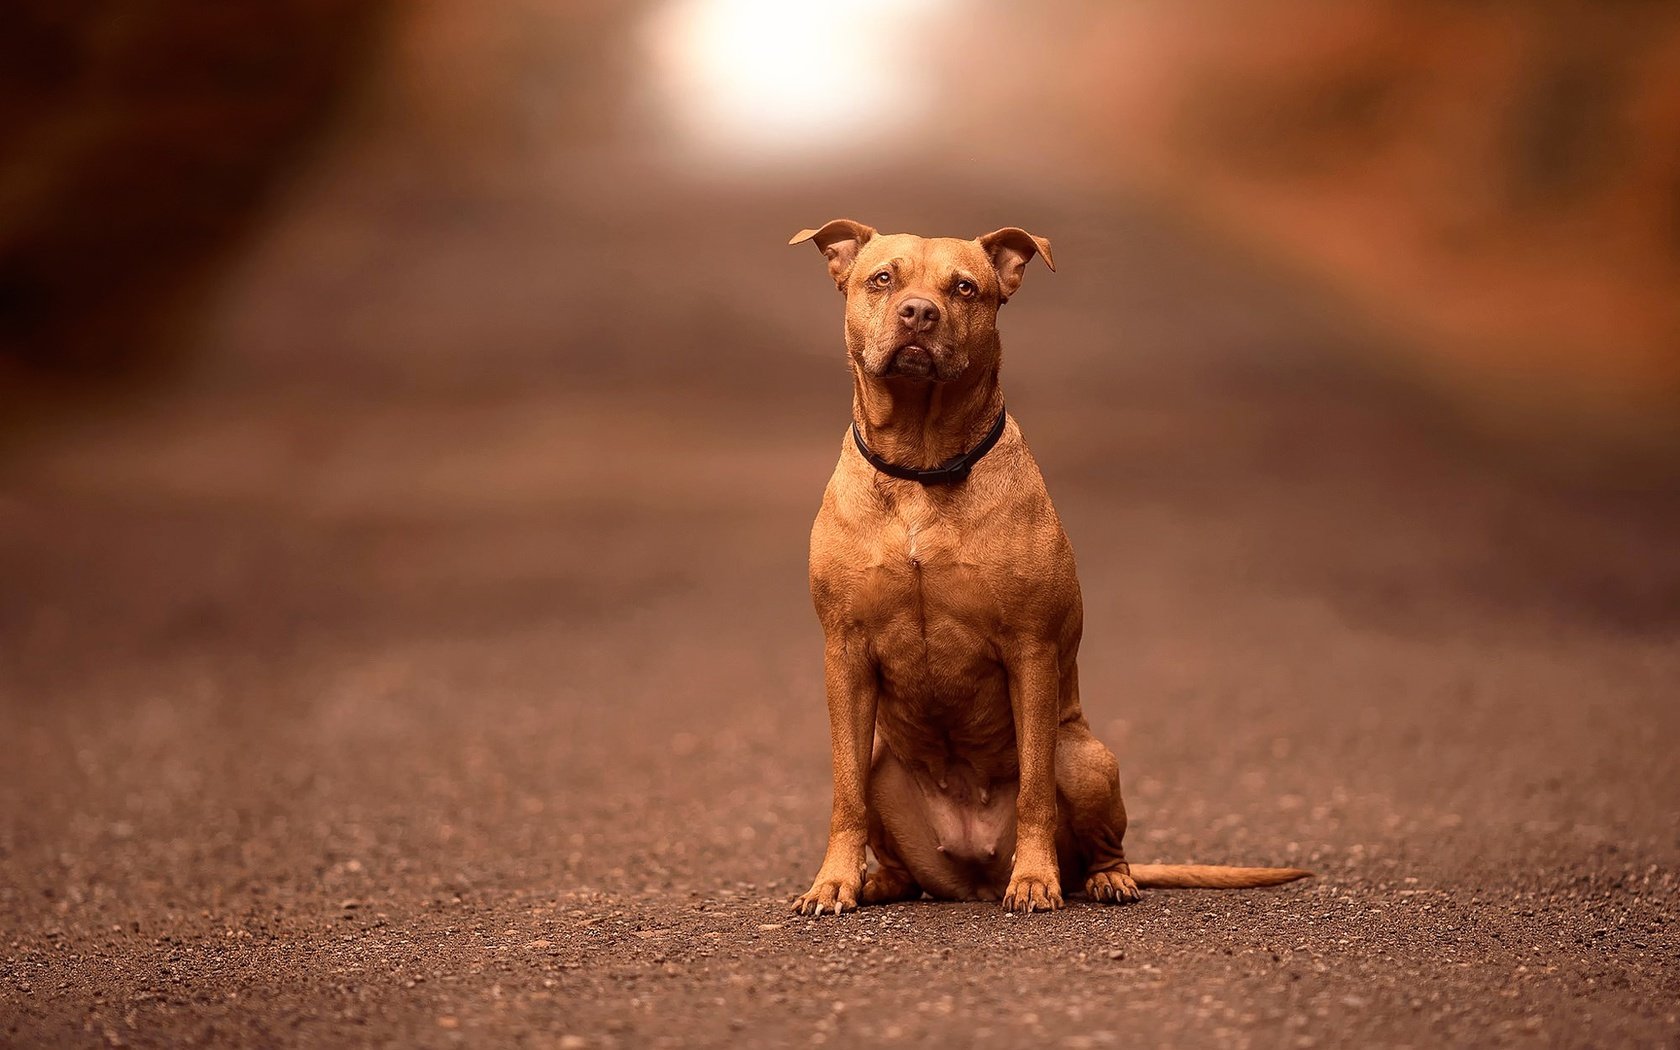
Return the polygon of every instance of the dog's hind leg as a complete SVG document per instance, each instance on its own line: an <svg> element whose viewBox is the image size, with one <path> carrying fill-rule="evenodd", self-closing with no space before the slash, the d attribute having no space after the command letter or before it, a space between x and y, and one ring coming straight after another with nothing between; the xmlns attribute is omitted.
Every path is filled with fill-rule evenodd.
<svg viewBox="0 0 1680 1050"><path fill-rule="evenodd" d="M1064 853L1071 854L1062 863L1069 881L1074 881L1083 870L1086 892L1093 900L1109 903L1128 903L1141 899L1132 877L1121 845L1128 820L1119 784L1117 759L1091 732L1083 717L1059 726L1056 747L1056 773Z"/></svg>
<svg viewBox="0 0 1680 1050"><path fill-rule="evenodd" d="M922 890L899 860L872 838L871 849L875 855L877 866L867 873L862 892L862 902L866 904L879 904L918 899L922 896Z"/></svg>
<svg viewBox="0 0 1680 1050"><path fill-rule="evenodd" d="M889 822L902 828L908 815L904 811L910 796L908 778L898 760L878 740L872 762L868 843L877 865L866 875L861 897L864 903L875 904L918 899L924 893L904 860L902 847Z"/></svg>

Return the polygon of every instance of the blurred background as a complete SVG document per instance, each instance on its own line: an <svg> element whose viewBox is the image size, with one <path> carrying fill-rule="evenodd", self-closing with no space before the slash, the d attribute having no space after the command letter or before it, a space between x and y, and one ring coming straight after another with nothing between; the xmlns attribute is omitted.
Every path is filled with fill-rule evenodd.
<svg viewBox="0 0 1680 1050"><path fill-rule="evenodd" d="M892 231L965 236L1015 224L1054 241L1058 272L1035 268L1003 317L1007 389L1079 552L1087 602L1086 710L1131 773L1137 856L1306 863L1354 880L1408 872L1469 886L1514 870L1614 864L1609 848L1674 859L1676 769L1649 746L1675 731L1680 552L1680 9L1666 2L867 0L823 4L767 0L260 0L209 6L178 0L20 0L0 10L0 711L6 722L3 925L70 937L152 908L188 939L225 922L336 922L338 899L371 899L397 925L476 892L621 894L614 907L656 911L672 892L791 896L819 857L828 801L818 635L804 588L805 534L849 417L838 300L815 252L786 238L840 216Z"/></svg>
<svg viewBox="0 0 1680 1050"><path fill-rule="evenodd" d="M1568 458L1593 444L1627 455L1674 441L1680 389L1680 129L1680 20L1662 3L1077 3L1034 8L940 0L846 6L714 0L630 4L263 2L188 20L166 0L126 5L21 3L7 17L0 123L7 158L0 200L0 335L14 419L44 380L70 392L183 385L424 387L545 382L625 369L627 353L659 366L694 367L695 322L789 355L812 352L813 341L768 326L809 324L811 310L763 311L797 264L766 249L765 233L849 210L882 227L969 234L969 226L1042 216L1096 289L1130 248L1100 241L1096 228L1130 210L1155 227L1189 228L1215 254L1313 298L1364 327L1337 363L1381 371L1501 436L1533 439L1541 456ZM1152 352L1121 329L1109 331L1103 357ZM1195 309L1239 313L1244 303L1204 302ZM1089 310L1088 292L1056 304Z"/></svg>

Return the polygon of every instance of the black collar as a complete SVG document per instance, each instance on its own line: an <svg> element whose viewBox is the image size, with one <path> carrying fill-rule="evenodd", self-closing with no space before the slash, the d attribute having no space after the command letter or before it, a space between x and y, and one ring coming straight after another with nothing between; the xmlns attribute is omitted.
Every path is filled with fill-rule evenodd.
<svg viewBox="0 0 1680 1050"><path fill-rule="evenodd" d="M870 450L866 445L856 422L852 423L851 432L859 452L875 469L892 477L920 482L925 485L959 483L966 480L974 465L994 447L1003 433L1007 418L1006 409L1000 409L1000 413L987 435L973 448L950 459L935 467L924 469L904 467L891 463Z"/></svg>

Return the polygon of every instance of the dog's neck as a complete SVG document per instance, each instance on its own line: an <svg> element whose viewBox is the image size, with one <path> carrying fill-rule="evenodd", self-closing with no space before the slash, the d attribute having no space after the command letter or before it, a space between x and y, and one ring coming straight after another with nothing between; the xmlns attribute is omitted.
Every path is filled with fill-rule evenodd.
<svg viewBox="0 0 1680 1050"><path fill-rule="evenodd" d="M985 369L972 369L956 380L944 383L900 378L884 378L867 375L854 363L854 393L853 420L870 450L894 465L922 469L935 467L973 448L983 440L997 420L1004 403L995 359Z"/></svg>

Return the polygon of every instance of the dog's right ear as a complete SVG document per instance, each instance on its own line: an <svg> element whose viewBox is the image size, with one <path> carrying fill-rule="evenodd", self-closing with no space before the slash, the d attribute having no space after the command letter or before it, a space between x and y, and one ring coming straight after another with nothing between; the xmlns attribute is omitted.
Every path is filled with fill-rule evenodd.
<svg viewBox="0 0 1680 1050"><path fill-rule="evenodd" d="M878 232L871 227L848 219L839 219L827 223L819 229L804 229L797 234L787 243L796 244L812 239L826 258L829 272L837 287L844 293L846 282L860 248Z"/></svg>

